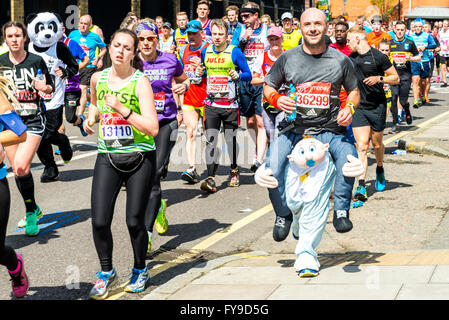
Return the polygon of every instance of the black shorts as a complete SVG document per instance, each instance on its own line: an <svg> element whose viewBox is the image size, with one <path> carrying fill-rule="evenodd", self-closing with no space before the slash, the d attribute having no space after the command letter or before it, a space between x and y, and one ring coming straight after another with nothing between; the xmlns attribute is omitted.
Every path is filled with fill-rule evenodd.
<svg viewBox="0 0 449 320"><path fill-rule="evenodd" d="M245 117L249 118L255 115L262 115L262 106L263 86L254 86L248 81L240 81L240 114Z"/></svg>
<svg viewBox="0 0 449 320"><path fill-rule="evenodd" d="M352 125L353 128L360 127L364 127L369 126L372 130L376 132L380 132L384 130L386 126L386 105L382 104L376 108L372 109L366 109L359 107L355 110L355 112L353 116Z"/></svg>
<svg viewBox="0 0 449 320"><path fill-rule="evenodd" d="M81 91L76 91L72 92L66 92L65 95L65 107L70 107L75 108L80 105Z"/></svg>
<svg viewBox="0 0 449 320"><path fill-rule="evenodd" d="M237 108L228 109L224 108L210 107L205 107L205 120L210 120L212 119L221 120L225 128L226 127L230 128L228 127L238 128L238 124L239 112Z"/></svg>
<svg viewBox="0 0 449 320"><path fill-rule="evenodd" d="M28 134L32 134L38 136L42 138L45 132L46 124L46 116L43 114L39 114L37 115L27 116L21 117L21 118L23 122L27 127L27 132Z"/></svg>
<svg viewBox="0 0 449 320"><path fill-rule="evenodd" d="M92 76L97 70L97 68L95 67L93 68L84 68L79 72L80 76L80 83L81 85L90 86L90 81Z"/></svg>

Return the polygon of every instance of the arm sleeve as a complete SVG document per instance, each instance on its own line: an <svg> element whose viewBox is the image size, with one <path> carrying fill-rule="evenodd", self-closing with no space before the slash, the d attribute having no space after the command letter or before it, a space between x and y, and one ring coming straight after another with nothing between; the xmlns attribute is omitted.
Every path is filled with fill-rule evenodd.
<svg viewBox="0 0 449 320"><path fill-rule="evenodd" d="M428 35L428 44L427 49L435 49L437 46L434 40L433 41L433 37L429 34Z"/></svg>
<svg viewBox="0 0 449 320"><path fill-rule="evenodd" d="M241 71L240 78L243 81L251 81L252 79L252 74L245 57L242 52L239 48L234 48L232 52L232 60L235 65L239 67L240 71Z"/></svg>
<svg viewBox="0 0 449 320"><path fill-rule="evenodd" d="M51 86L54 92L55 88L55 87L52 76L50 74L46 64L44 60L42 59L41 59L39 67L42 71L42 72L45 76L46 80L46 84Z"/></svg>
<svg viewBox="0 0 449 320"><path fill-rule="evenodd" d="M207 47L205 47L201 52L201 62L204 66L205 61L206 51L207 51ZM206 77L207 75L207 74L206 70L205 70L202 77Z"/></svg>
<svg viewBox="0 0 449 320"><path fill-rule="evenodd" d="M57 47L57 54L60 59L66 64L65 75L69 78L70 78L77 74L79 69L78 64L72 54L68 47L63 43L62 42L58 42Z"/></svg>

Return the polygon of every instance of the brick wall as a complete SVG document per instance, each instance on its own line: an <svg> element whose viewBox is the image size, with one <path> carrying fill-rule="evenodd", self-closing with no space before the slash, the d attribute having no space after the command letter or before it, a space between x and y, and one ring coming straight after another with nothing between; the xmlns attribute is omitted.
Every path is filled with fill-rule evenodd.
<svg viewBox="0 0 449 320"><path fill-rule="evenodd" d="M346 0L344 8L344 12L348 13L350 21L354 21L358 15L365 15L367 18L379 12L377 8L371 5L370 0ZM449 0L411 0L411 4L412 10L420 6L434 6L449 7ZM343 10L343 0L330 0L330 4L331 8L332 16L335 17L342 14ZM405 15L409 13L409 0L400 0L401 8L401 19ZM395 6L397 5L399 0L391 0L391 4Z"/></svg>

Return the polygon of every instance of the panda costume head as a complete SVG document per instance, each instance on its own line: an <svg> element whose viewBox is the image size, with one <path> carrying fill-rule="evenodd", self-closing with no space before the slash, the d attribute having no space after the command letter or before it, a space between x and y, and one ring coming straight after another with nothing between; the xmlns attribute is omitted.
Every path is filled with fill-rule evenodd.
<svg viewBox="0 0 449 320"><path fill-rule="evenodd" d="M35 14L30 14L26 19L28 34L28 36L34 46L38 48L48 48L52 46L58 42L61 38L63 34L63 25L62 20L59 15L54 13L48 12L41 13Z"/></svg>

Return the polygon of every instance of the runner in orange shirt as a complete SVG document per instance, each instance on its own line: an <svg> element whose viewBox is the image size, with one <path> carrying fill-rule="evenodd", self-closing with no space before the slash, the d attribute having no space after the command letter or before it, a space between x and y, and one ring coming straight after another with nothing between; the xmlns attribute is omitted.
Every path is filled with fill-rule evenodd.
<svg viewBox="0 0 449 320"><path fill-rule="evenodd" d="M382 31L382 18L379 16L374 16L371 21L372 27L372 32L368 33L367 36L367 40L370 46L374 47L378 49L379 44L383 39L392 40L392 39L391 35L386 32Z"/></svg>

